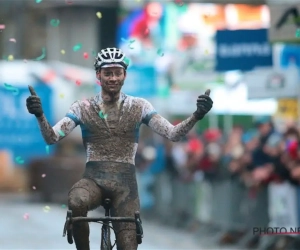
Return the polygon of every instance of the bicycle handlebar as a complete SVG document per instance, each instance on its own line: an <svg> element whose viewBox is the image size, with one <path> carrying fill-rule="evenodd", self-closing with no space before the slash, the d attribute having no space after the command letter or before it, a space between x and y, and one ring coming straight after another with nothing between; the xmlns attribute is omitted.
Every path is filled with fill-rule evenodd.
<svg viewBox="0 0 300 250"><path fill-rule="evenodd" d="M109 221L114 222L136 222L136 219L131 217L97 217L72 217L71 221L74 223L77 222L81 221L90 222L100 222L98 221L107 222Z"/></svg>

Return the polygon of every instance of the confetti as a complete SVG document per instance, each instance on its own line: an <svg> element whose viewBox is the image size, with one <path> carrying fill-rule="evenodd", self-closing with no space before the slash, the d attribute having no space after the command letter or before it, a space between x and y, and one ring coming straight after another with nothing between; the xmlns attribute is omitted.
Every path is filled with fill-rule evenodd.
<svg viewBox="0 0 300 250"><path fill-rule="evenodd" d="M78 86L82 85L81 84L80 80L76 80L76 85Z"/></svg>
<svg viewBox="0 0 300 250"><path fill-rule="evenodd" d="M65 54L65 50L61 50L61 54Z"/></svg>
<svg viewBox="0 0 300 250"><path fill-rule="evenodd" d="M93 56L97 56L97 53L93 50L92 49L92 54Z"/></svg>
<svg viewBox="0 0 300 250"><path fill-rule="evenodd" d="M23 161L22 158L19 156L15 158L16 162L19 164L23 164L24 163L24 159Z"/></svg>
<svg viewBox="0 0 300 250"><path fill-rule="evenodd" d="M71 0L66 0L66 4L72 5L71 4L74 2Z"/></svg>
<svg viewBox="0 0 300 250"><path fill-rule="evenodd" d="M65 136L65 133L61 130L58 131L58 132L61 136Z"/></svg>
<svg viewBox="0 0 300 250"><path fill-rule="evenodd" d="M34 190L36 190L36 187L34 186L31 188Z"/></svg>
<svg viewBox="0 0 300 250"><path fill-rule="evenodd" d="M61 205L62 208L66 208L67 206L64 204Z"/></svg>
<svg viewBox="0 0 300 250"><path fill-rule="evenodd" d="M62 94L58 95L62 98L64 98L64 94Z"/></svg>
<svg viewBox="0 0 300 250"><path fill-rule="evenodd" d="M44 48L42 48L42 55L38 57L35 59L34 60L38 61L44 59L46 55L46 49Z"/></svg>
<svg viewBox="0 0 300 250"><path fill-rule="evenodd" d="M300 29L297 29L295 34L295 38L296 36L297 38L300 37Z"/></svg>
<svg viewBox="0 0 300 250"><path fill-rule="evenodd" d="M125 38L121 38L122 41L126 43L128 43L128 47L131 49L135 49L132 47L131 48L132 43L136 42L135 41L135 39L127 40Z"/></svg>
<svg viewBox="0 0 300 250"><path fill-rule="evenodd" d="M1 33L3 29L4 30L6 26L4 24L0 24L0 31Z"/></svg>
<svg viewBox="0 0 300 250"><path fill-rule="evenodd" d="M44 148L46 148L46 153L49 154L49 146L48 145Z"/></svg>
<svg viewBox="0 0 300 250"><path fill-rule="evenodd" d="M50 207L49 206L45 206L43 209L44 212L49 212L50 211Z"/></svg>
<svg viewBox="0 0 300 250"><path fill-rule="evenodd" d="M46 177L46 174L42 174L41 177L44 178Z"/></svg>
<svg viewBox="0 0 300 250"><path fill-rule="evenodd" d="M9 55L7 59L10 61L14 60L14 56L13 55Z"/></svg>
<svg viewBox="0 0 300 250"><path fill-rule="evenodd" d="M96 84L100 86L101 86L101 82L98 80L96 80Z"/></svg>
<svg viewBox="0 0 300 250"><path fill-rule="evenodd" d="M36 3L41 3L43 1L41 0L36 0Z"/></svg>
<svg viewBox="0 0 300 250"><path fill-rule="evenodd" d="M14 38L10 38L9 41L12 42L16 43L16 39Z"/></svg>
<svg viewBox="0 0 300 250"><path fill-rule="evenodd" d="M80 44L77 44L73 47L73 51L77 51L81 49L82 48L82 44L78 43Z"/></svg>
<svg viewBox="0 0 300 250"><path fill-rule="evenodd" d="M84 52L83 55L84 58L87 59L89 58L89 54L86 52Z"/></svg>
<svg viewBox="0 0 300 250"><path fill-rule="evenodd" d="M162 49L158 49L157 52L158 55L162 57L163 56L164 56L163 50Z"/></svg>
<svg viewBox="0 0 300 250"><path fill-rule="evenodd" d="M102 18L102 13L101 12L97 12L96 14L99 19Z"/></svg>
<svg viewBox="0 0 300 250"><path fill-rule="evenodd" d="M107 114L103 114L103 112L101 110L99 113L100 118L102 118L106 119L107 118Z"/></svg>
<svg viewBox="0 0 300 250"><path fill-rule="evenodd" d="M27 220L29 219L29 214L27 213L26 212L23 216L24 219Z"/></svg>
<svg viewBox="0 0 300 250"><path fill-rule="evenodd" d="M10 91L12 91L13 96L14 95L18 95L19 91L19 89L15 87L13 87L13 86L6 83L4 83L5 90L6 89Z"/></svg>
<svg viewBox="0 0 300 250"><path fill-rule="evenodd" d="M58 27L60 23L60 20L58 19L53 19L50 21L50 25L54 27Z"/></svg>
<svg viewBox="0 0 300 250"><path fill-rule="evenodd" d="M133 39L129 41L129 48L131 49L135 49L132 47L131 46L133 42L134 44L135 40Z"/></svg>

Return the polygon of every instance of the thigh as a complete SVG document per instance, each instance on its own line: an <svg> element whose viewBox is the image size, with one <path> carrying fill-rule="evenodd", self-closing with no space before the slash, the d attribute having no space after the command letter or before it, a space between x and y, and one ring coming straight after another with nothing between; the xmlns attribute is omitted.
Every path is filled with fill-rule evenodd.
<svg viewBox="0 0 300 250"><path fill-rule="evenodd" d="M138 195L137 187L132 190L126 188L121 192L114 196L112 204L111 215L114 217L134 217L135 211L140 211L140 203ZM118 223L112 223L116 233L117 245L117 250L137 250L136 232L136 228L135 223Z"/></svg>
<svg viewBox="0 0 300 250"><path fill-rule="evenodd" d="M77 207L84 208L88 211L92 210L98 207L102 204L102 191L100 187L92 180L87 178L83 178L77 182L73 185L69 192L68 199L69 209L73 209Z"/></svg>

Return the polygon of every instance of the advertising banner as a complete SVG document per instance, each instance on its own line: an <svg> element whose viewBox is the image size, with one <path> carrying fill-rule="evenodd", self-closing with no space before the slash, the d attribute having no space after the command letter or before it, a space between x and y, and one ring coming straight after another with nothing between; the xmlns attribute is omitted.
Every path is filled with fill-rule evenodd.
<svg viewBox="0 0 300 250"><path fill-rule="evenodd" d="M235 70L250 71L257 67L265 67L273 65L272 49L271 45L268 41L268 29L259 29L255 30L218 30L216 34L216 44L217 48L216 59L216 64L215 71L226 71Z"/></svg>
<svg viewBox="0 0 300 250"><path fill-rule="evenodd" d="M0 87L0 100L2 101L3 105L0 111L0 150L10 151L17 165L21 166L27 162L30 158L35 157L44 156L48 154L46 145L40 131L36 117L28 112L26 105L26 99L30 94L27 86L15 88L13 88L14 84L10 84L11 87ZM47 85L39 85L34 87L39 97L41 98L43 106L43 110L50 124L53 124L53 111L51 108L52 91Z"/></svg>

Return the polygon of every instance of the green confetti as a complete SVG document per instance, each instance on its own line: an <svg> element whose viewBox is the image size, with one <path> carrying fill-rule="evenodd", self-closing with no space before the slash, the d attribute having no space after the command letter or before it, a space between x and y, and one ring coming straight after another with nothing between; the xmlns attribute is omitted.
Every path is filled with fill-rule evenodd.
<svg viewBox="0 0 300 250"><path fill-rule="evenodd" d="M93 50L92 49L92 54L93 56L97 56L97 53Z"/></svg>
<svg viewBox="0 0 300 250"><path fill-rule="evenodd" d="M63 208L65 208L68 207L64 204L63 203L61 207Z"/></svg>
<svg viewBox="0 0 300 250"><path fill-rule="evenodd" d="M295 35L297 38L300 37L300 29L297 29Z"/></svg>
<svg viewBox="0 0 300 250"><path fill-rule="evenodd" d="M73 51L78 51L82 48L82 44L80 43L78 44L77 44L73 47Z"/></svg>
<svg viewBox="0 0 300 250"><path fill-rule="evenodd" d="M60 23L60 20L58 19L53 19L50 21L50 25L54 27L58 27Z"/></svg>
<svg viewBox="0 0 300 250"><path fill-rule="evenodd" d="M18 95L19 91L19 89L17 88L12 86L12 85L5 83L4 82L4 86L7 90L12 91L13 95Z"/></svg>
<svg viewBox="0 0 300 250"><path fill-rule="evenodd" d="M164 56L163 50L162 49L158 49L157 52L158 55L162 57L163 56Z"/></svg>
<svg viewBox="0 0 300 250"><path fill-rule="evenodd" d="M103 114L102 110L101 112L100 110L99 115L100 117L106 119L107 118L107 114Z"/></svg>
<svg viewBox="0 0 300 250"><path fill-rule="evenodd" d="M58 132L61 136L65 136L65 133L61 130L58 131Z"/></svg>
<svg viewBox="0 0 300 250"><path fill-rule="evenodd" d="M43 1L41 0L36 0L36 3L41 3Z"/></svg>
<svg viewBox="0 0 300 250"><path fill-rule="evenodd" d="M24 163L24 159L23 161L22 158L19 156L15 158L16 162L19 164L23 164Z"/></svg>
<svg viewBox="0 0 300 250"><path fill-rule="evenodd" d="M47 154L49 154L49 146L47 144L46 149Z"/></svg>
<svg viewBox="0 0 300 250"><path fill-rule="evenodd" d="M46 49L44 48L42 48L42 55L38 57L35 59L34 60L38 61L44 59L46 55Z"/></svg>

